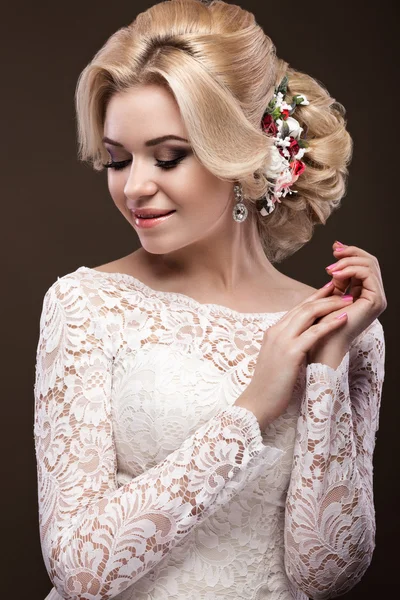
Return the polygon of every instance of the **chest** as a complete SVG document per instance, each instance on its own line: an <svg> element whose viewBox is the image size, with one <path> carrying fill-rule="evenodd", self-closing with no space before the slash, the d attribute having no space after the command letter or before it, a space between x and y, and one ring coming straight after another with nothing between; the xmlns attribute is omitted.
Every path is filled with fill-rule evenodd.
<svg viewBox="0 0 400 600"><path fill-rule="evenodd" d="M158 464L174 451L204 423L212 418L219 409L233 404L250 382L255 368L265 329L269 324L252 321L240 322L220 316L216 321L195 311L155 311L146 315L136 309L126 320L120 346L115 358L113 370L112 415L120 484ZM303 390L303 372L300 376L288 409L263 435L265 441L288 451L282 462L286 462L289 474L300 400Z"/></svg>

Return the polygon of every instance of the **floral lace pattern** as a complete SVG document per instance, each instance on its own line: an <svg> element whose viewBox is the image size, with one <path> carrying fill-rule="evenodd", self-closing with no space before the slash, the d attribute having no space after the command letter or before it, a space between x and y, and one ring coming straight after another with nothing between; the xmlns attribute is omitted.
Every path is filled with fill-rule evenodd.
<svg viewBox="0 0 400 600"><path fill-rule="evenodd" d="M241 313L220 305L202 304L183 294L155 291L131 276L83 268L57 279L44 297L36 359L34 433L37 465L40 537L45 565L54 588L47 599L89 600L232 599L304 600L342 594L358 582L371 561L375 540L375 518L372 487L372 462L384 374L385 345L382 326L377 319L355 341L337 369L318 363L309 364L300 372L289 408L263 432L253 412L233 404L251 380L265 329L281 319L282 313Z"/></svg>

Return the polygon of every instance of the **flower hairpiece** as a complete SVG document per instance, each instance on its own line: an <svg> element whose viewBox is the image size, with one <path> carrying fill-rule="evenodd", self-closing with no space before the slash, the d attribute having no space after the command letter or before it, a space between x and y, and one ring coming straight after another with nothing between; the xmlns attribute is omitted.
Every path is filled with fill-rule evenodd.
<svg viewBox="0 0 400 600"><path fill-rule="evenodd" d="M263 216L270 214L274 210L276 202L281 202L281 197L298 193L290 188L307 167L301 159L308 148L308 143L299 137L303 130L298 121L292 116L298 105L308 105L309 102L304 94L298 94L292 97L292 104L288 104L284 99L287 93L288 77L285 76L279 86L275 88L274 94L262 118L262 130L273 137L274 143L271 149L271 163L264 173L267 179L271 184L266 196L257 201L259 210Z"/></svg>

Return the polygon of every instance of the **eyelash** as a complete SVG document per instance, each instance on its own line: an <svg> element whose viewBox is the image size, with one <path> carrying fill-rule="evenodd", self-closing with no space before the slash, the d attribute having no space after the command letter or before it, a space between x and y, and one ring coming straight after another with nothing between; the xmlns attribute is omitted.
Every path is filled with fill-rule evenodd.
<svg viewBox="0 0 400 600"><path fill-rule="evenodd" d="M184 155L170 161L165 161L157 160L155 166L159 167L164 170L170 169L174 167L186 157ZM131 162L131 159L128 160L115 162L115 161L102 165L106 168L111 168L115 170L120 170L124 168Z"/></svg>

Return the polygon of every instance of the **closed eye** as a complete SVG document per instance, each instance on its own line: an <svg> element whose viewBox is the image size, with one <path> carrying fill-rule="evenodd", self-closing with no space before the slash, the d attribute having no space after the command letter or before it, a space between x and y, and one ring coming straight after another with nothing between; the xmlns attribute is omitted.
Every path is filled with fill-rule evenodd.
<svg viewBox="0 0 400 600"><path fill-rule="evenodd" d="M184 159L186 155L183 155L169 161L164 161L158 160L154 165L160 168L166 170L170 169L174 167ZM132 159L121 161L117 161L119 162L112 161L109 163L103 165L103 167L112 169L117 170L122 170L130 163Z"/></svg>

